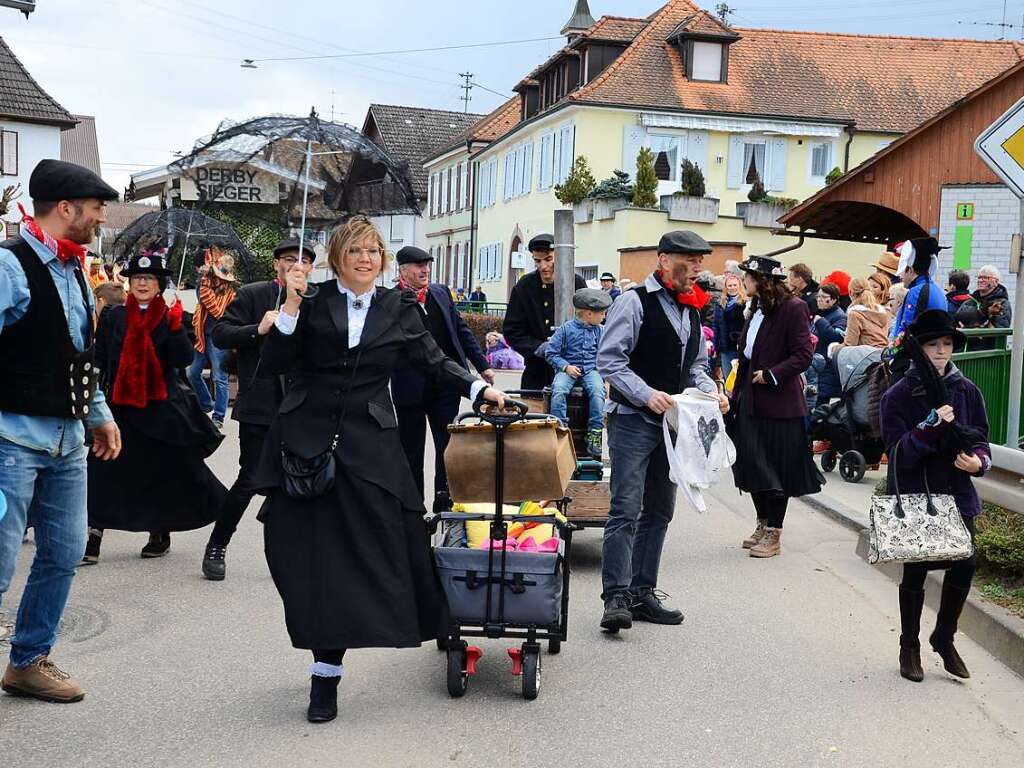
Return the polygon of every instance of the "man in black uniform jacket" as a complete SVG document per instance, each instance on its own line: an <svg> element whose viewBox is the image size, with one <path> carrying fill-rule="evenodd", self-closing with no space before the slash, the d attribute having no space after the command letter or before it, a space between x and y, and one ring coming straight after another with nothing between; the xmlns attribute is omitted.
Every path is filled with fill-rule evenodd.
<svg viewBox="0 0 1024 768"><path fill-rule="evenodd" d="M237 350L238 393L232 411L232 418L239 422L240 455L239 460L240 472L225 501L205 549L202 570L207 579L219 581L226 577L226 548L255 492L252 486L252 474L259 460L269 426L277 413L283 395L279 378L262 372L259 364L263 342L273 326L284 298L285 276L296 263L301 263L307 274L312 270L316 255L311 246L304 243L301 255L297 238L289 238L280 243L274 252L273 265L277 277L273 280L248 284L240 289L213 331L213 342L219 348Z"/></svg>
<svg viewBox="0 0 1024 768"><path fill-rule="evenodd" d="M444 462L444 451L450 439L446 428L458 414L460 402L458 395L439 390L411 365L395 368L391 385L402 445L420 494L424 494L424 463L426 426L429 421L435 451L433 512L451 508ZM429 283L433 257L416 246L405 246L396 255L400 273L400 288L416 293L423 316L423 323L445 355L466 368L469 361L487 382L493 383L494 374L468 326L457 310L447 286Z"/></svg>
<svg viewBox="0 0 1024 768"><path fill-rule="evenodd" d="M537 269L520 279L511 291L503 326L503 332L507 343L525 359L525 366L520 386L527 390L538 390L550 385L554 376L554 369L545 361L543 348L556 328L554 316L555 307L554 290L554 238L548 234L539 234L529 241L529 249ZM573 291L587 287L584 279L576 273Z"/></svg>

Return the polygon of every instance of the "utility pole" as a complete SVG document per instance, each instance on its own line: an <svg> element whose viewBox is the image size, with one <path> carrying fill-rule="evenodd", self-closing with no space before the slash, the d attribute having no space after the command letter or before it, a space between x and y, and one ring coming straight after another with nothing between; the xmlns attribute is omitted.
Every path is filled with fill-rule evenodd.
<svg viewBox="0 0 1024 768"><path fill-rule="evenodd" d="M458 75L464 79L464 84L459 87L464 91L464 95L460 99L464 101L464 113L468 113L469 102L472 100L471 91L474 86L472 82L473 74L474 73L466 72Z"/></svg>

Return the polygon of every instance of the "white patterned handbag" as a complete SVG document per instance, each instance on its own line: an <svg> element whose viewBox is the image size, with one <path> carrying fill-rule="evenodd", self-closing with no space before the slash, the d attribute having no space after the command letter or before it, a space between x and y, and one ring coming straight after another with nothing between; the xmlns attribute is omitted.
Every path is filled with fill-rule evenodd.
<svg viewBox="0 0 1024 768"><path fill-rule="evenodd" d="M873 496L870 512L869 563L951 561L967 559L973 554L973 543L953 497L947 494L931 495L925 474L925 494L900 495L895 467L898 450L894 450L892 458L896 496Z"/></svg>

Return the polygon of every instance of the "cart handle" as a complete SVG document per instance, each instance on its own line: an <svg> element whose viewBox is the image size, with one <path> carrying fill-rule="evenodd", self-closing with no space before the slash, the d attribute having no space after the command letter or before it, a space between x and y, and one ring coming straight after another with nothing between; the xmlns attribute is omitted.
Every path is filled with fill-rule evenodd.
<svg viewBox="0 0 1024 768"><path fill-rule="evenodd" d="M582 527L570 520L563 521L555 515L502 515L502 522L515 521L549 523L553 524L561 530L582 530ZM430 514L425 518L429 524L436 526L439 521L478 521L493 520L494 513L475 513L471 514L465 513L444 512Z"/></svg>
<svg viewBox="0 0 1024 768"><path fill-rule="evenodd" d="M479 400L473 403L473 413L485 421L494 425L508 425L524 418L530 409L524 402L508 398L505 402L505 408L500 410L495 406Z"/></svg>

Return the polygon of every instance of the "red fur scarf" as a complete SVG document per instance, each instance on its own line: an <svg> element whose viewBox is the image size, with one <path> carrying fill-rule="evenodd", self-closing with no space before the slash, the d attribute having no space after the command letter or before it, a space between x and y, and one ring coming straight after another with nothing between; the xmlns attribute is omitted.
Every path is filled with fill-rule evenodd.
<svg viewBox="0 0 1024 768"><path fill-rule="evenodd" d="M159 294L149 305L144 314L135 297L130 293L126 299L127 319L127 331L123 344L112 399L113 404L144 408L149 401L166 401L167 393L163 370L156 353L151 334L167 313L165 302Z"/></svg>
<svg viewBox="0 0 1024 768"><path fill-rule="evenodd" d="M665 274L664 270L659 269L655 271L655 279L663 286L679 305L692 307L700 311L706 306L710 298L699 286L694 283L689 291L685 292L680 291L669 276Z"/></svg>

